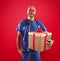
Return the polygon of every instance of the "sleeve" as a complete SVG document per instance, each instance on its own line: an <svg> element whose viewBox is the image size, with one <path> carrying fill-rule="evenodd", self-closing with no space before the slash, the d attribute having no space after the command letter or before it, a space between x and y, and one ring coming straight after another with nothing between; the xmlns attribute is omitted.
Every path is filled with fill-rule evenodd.
<svg viewBox="0 0 60 61"><path fill-rule="evenodd" d="M22 32L22 24L20 22L16 28L17 31Z"/></svg>
<svg viewBox="0 0 60 61"><path fill-rule="evenodd" d="M47 29L45 25L40 21L38 21L39 25L43 31L47 31Z"/></svg>

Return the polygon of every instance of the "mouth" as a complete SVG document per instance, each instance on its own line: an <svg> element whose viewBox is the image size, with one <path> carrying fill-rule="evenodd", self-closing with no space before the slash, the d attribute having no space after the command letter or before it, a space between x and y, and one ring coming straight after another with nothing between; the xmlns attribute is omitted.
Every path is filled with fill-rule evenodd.
<svg viewBox="0 0 60 61"><path fill-rule="evenodd" d="M33 17L34 15L35 14L30 14L28 15Z"/></svg>

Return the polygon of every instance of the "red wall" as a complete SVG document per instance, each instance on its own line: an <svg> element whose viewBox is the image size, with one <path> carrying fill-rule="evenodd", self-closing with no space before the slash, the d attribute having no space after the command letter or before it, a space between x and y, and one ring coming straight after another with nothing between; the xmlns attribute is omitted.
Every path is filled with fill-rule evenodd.
<svg viewBox="0 0 60 61"><path fill-rule="evenodd" d="M27 9L30 5L34 5L36 8L37 9L36 18L40 20L45 24L48 29L49 32L50 30L53 34L54 41L55 41L53 46L52 46L51 50L45 51L47 52L42 52L41 55L41 60L44 61L60 61L60 56L59 58L60 54L60 40L59 36L60 32L59 33L60 30L59 25L60 27L60 23L58 22L60 22L59 17L59 7L60 9L59 5L59 1L58 0L54 1L56 0L20 0L22 1L18 0L4 0L0 1L0 18L1 16L0 21L0 61L20 61L18 60L22 61L20 60L20 56L17 50L16 45L16 27L20 20L21 20L27 17L26 11Z"/></svg>

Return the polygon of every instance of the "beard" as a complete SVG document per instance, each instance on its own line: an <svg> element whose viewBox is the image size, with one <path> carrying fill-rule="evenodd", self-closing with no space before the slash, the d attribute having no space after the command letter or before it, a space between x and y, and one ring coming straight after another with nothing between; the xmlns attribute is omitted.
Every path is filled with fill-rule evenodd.
<svg viewBox="0 0 60 61"><path fill-rule="evenodd" d="M29 17L32 18L34 17L34 14L29 14Z"/></svg>

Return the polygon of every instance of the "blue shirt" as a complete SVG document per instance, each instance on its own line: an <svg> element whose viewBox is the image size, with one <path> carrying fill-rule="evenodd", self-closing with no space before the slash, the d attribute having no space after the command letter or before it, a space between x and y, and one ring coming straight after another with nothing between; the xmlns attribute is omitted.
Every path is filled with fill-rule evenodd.
<svg viewBox="0 0 60 61"><path fill-rule="evenodd" d="M24 50L28 50L28 32L33 32L38 30L38 28L40 28L44 31L46 31L47 30L44 24L41 22L37 20L36 19L32 21L32 22L27 19L23 20L22 20L18 25L16 29L17 31L21 32L22 36L22 47Z"/></svg>

